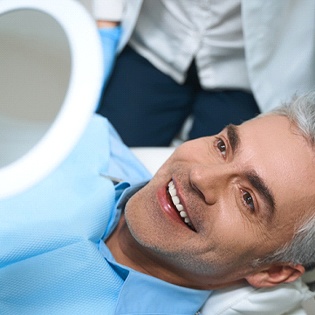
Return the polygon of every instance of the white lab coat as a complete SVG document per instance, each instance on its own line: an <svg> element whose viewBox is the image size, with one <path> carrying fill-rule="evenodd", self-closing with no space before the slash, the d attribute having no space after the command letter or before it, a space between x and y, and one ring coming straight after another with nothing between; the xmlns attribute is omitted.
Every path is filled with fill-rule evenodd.
<svg viewBox="0 0 315 315"><path fill-rule="evenodd" d="M262 112L265 112L279 105L280 102L290 99L293 94L308 91L315 88L315 0L242 0L242 18L245 46L246 63L251 89ZM95 0L95 14L98 19L108 19L111 13L106 7L105 2L114 11L116 20L121 16L123 33L117 51L121 51L128 41L131 35L137 20L143 0L129 0L124 3L120 0L115 0L110 4L111 0Z"/></svg>

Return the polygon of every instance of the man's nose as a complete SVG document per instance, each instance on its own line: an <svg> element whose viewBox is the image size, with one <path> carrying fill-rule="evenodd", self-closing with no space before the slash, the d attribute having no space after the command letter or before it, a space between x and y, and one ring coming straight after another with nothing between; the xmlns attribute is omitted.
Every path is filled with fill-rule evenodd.
<svg viewBox="0 0 315 315"><path fill-rule="evenodd" d="M211 205L215 204L221 194L223 194L228 188L229 183L235 175L234 169L226 164L220 164L208 165L196 164L191 168L190 175L190 182L192 186L201 196L207 204Z"/></svg>

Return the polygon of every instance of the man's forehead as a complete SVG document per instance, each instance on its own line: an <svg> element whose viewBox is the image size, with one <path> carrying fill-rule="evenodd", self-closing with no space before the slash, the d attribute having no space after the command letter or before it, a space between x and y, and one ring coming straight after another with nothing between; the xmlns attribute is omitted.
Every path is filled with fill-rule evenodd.
<svg viewBox="0 0 315 315"><path fill-rule="evenodd" d="M247 122L239 126L238 128L241 145L243 151L243 145L253 145L257 159L262 175L268 186L274 193L276 204L284 207L288 209L299 209L307 207L307 209L309 204L314 204L315 197L313 187L315 187L315 151L309 144L301 133L286 117L278 115L266 115Z"/></svg>
<svg viewBox="0 0 315 315"><path fill-rule="evenodd" d="M274 142L275 143L279 144L279 140L283 142L284 141L290 141L296 135L300 135L300 134L295 127L291 125L289 121L286 117L278 115L266 115L264 116L260 116L245 122L240 125L236 125L230 124L224 128L224 132L226 132L231 148L233 152L240 148L243 142L248 141L252 143L259 141L265 142L270 144ZM265 138L267 134L268 138Z"/></svg>
<svg viewBox="0 0 315 315"><path fill-rule="evenodd" d="M280 115L269 114L267 115L259 116L255 118L245 122L238 126L236 126L239 136L241 142L245 141L245 139L253 142L258 141L271 144L275 143L279 144L283 143L288 142L289 146L288 148L292 147L299 143L299 145L308 143L296 126L291 123L287 117ZM279 150L281 147L279 145Z"/></svg>

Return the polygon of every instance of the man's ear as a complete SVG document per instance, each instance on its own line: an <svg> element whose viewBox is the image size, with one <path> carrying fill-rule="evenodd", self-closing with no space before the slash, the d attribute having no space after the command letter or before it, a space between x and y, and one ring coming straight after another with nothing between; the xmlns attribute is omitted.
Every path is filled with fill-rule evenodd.
<svg viewBox="0 0 315 315"><path fill-rule="evenodd" d="M251 274L245 278L249 284L255 287L259 288L268 287L272 287L278 285L282 283L288 283L294 281L304 274L305 268L301 265L273 265L255 273Z"/></svg>

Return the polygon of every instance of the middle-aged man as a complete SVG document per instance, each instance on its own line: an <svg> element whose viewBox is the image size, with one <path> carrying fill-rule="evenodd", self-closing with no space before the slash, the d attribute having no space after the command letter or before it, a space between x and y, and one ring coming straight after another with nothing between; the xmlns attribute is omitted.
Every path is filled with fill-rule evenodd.
<svg viewBox="0 0 315 315"><path fill-rule="evenodd" d="M1 225L0 234L0 313L5 314L173 314L193 314L200 309L213 290L245 283L258 288L271 287L296 280L308 269L315 265L315 151L315 92L294 99L278 109L237 126L229 125L219 134L187 142L180 146L146 185L130 185L123 182L115 185L115 192L111 181L100 175L106 167L103 161L108 155L100 144L106 143L99 129L88 130L72 154L57 171L42 183L24 193L15 200L2 200L0 204ZM91 125L96 128L104 122L100 116ZM117 151L109 156L117 158ZM124 152L120 151L119 158L123 158ZM127 163L132 168L129 157Z"/></svg>
<svg viewBox="0 0 315 315"><path fill-rule="evenodd" d="M315 103L314 94L298 99L274 112L249 121L239 126L229 125L218 135L202 138L188 142L179 147L148 184L130 198L115 230L105 242L118 262L141 272L177 285L202 289L216 289L245 281L256 287L271 287L284 282L291 282L303 274L306 267L315 263L315 194L314 190L315 180L314 148L315 126Z"/></svg>

